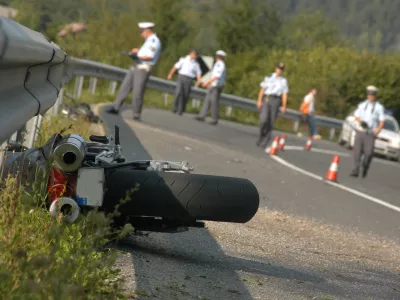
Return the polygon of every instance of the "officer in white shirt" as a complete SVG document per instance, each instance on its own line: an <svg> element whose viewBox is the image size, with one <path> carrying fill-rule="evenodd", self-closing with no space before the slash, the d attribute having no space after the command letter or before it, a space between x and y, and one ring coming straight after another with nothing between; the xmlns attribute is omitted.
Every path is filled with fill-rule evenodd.
<svg viewBox="0 0 400 300"><path fill-rule="evenodd" d="M158 37L153 31L154 23L146 22L142 22L138 24L141 32L141 36L146 40L140 49L136 48L132 48L131 55L136 58L135 62L126 75L120 87L120 89L111 109L108 110L109 113L118 114L119 110L129 93L133 88L132 106L133 104L133 118L139 121L143 105L143 98L147 81L148 81L153 66L157 63L161 49L161 43Z"/></svg>
<svg viewBox="0 0 400 300"><path fill-rule="evenodd" d="M285 113L287 104L287 99L289 91L287 79L282 76L285 65L282 63L278 63L273 74L264 78L264 79L260 84L260 89L257 102L257 106L260 111L260 130L259 137L256 143L259 146L265 148L271 139L272 137L272 130L279 110L283 113Z"/></svg>
<svg viewBox="0 0 400 300"><path fill-rule="evenodd" d="M359 125L356 128L355 144L353 154L354 163L353 164L353 169L350 175L354 177L358 177L361 164L361 157L364 153L362 164L363 169L362 173L362 177L366 177L372 160L375 142L377 136L382 129L385 121L384 106L376 100L378 89L374 86L367 86L367 99L358 105L358 107L354 113L354 116Z"/></svg>
<svg viewBox="0 0 400 300"><path fill-rule="evenodd" d="M207 115L209 109L211 106L211 114L212 120L209 124L215 125L218 123L219 115L219 99L223 89L225 85L226 76L226 72L225 59L227 55L223 50L218 50L216 53L216 62L213 67L211 71L210 79L203 83L203 87L207 88L207 93L201 110L198 116L195 117L196 120L203 122Z"/></svg>
<svg viewBox="0 0 400 300"><path fill-rule="evenodd" d="M202 74L200 66L196 59L198 58L198 53L196 50L192 49L188 55L179 59L172 68L168 75L168 80L171 80L174 73L178 70L179 75L177 80L175 94L175 98L172 110L175 113L182 115L186 108L190 93L192 85L194 79L197 79L196 85L200 85L201 76Z"/></svg>

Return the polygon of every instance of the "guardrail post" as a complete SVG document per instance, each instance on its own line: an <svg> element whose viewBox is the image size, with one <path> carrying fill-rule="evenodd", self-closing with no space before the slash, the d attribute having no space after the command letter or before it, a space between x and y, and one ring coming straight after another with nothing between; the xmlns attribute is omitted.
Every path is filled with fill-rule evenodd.
<svg viewBox="0 0 400 300"><path fill-rule="evenodd" d="M59 112L59 108L62 103L63 103L64 89L65 88L61 88L57 99L55 104L54 105L52 109L52 113L50 113L54 116L58 114Z"/></svg>
<svg viewBox="0 0 400 300"><path fill-rule="evenodd" d="M199 108L201 103L201 101L196 99L192 99L192 107L195 108Z"/></svg>
<svg viewBox="0 0 400 300"><path fill-rule="evenodd" d="M227 106L226 108L226 112L225 115L230 117L232 114L232 106Z"/></svg>
<svg viewBox="0 0 400 300"><path fill-rule="evenodd" d="M10 138L9 140L13 141L17 141L18 131L16 131Z"/></svg>
<svg viewBox="0 0 400 300"><path fill-rule="evenodd" d="M23 143L23 145L29 148L33 147L37 132L39 121L40 115L38 115L29 120L26 124L26 131L25 139Z"/></svg>
<svg viewBox="0 0 400 300"><path fill-rule="evenodd" d="M5 150L8 143L6 140L5 143L4 141L0 147L0 163L1 175L3 175L3 166L2 168L5 158L6 158L5 155L6 151Z"/></svg>
<svg viewBox="0 0 400 300"><path fill-rule="evenodd" d="M332 140L334 139L335 135L335 128L331 128L330 130L329 139Z"/></svg>
<svg viewBox="0 0 400 300"><path fill-rule="evenodd" d="M164 93L164 106L168 106L168 93Z"/></svg>
<svg viewBox="0 0 400 300"><path fill-rule="evenodd" d="M97 78L95 77L91 77L89 83L89 93L93 95L95 94L97 82Z"/></svg>
<svg viewBox="0 0 400 300"><path fill-rule="evenodd" d="M76 77L75 88L74 95L76 99L80 99L82 91L84 79L84 76L78 76Z"/></svg>
<svg viewBox="0 0 400 300"><path fill-rule="evenodd" d="M298 132L299 126L299 122L297 119L296 121L294 121L293 126L293 130L296 134Z"/></svg>
<svg viewBox="0 0 400 300"><path fill-rule="evenodd" d="M30 137L29 135L29 139L28 148L29 148L33 147L36 137L39 126L40 118L42 116L38 115L33 118L33 120L32 125L30 130L31 132Z"/></svg>
<svg viewBox="0 0 400 300"><path fill-rule="evenodd" d="M114 95L116 91L117 85L117 81L111 81L109 89L110 94Z"/></svg>

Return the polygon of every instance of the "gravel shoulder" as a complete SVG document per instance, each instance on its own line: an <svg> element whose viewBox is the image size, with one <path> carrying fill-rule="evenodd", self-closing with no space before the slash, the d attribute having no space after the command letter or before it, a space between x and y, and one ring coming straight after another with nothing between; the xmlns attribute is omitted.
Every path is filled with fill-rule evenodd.
<svg viewBox="0 0 400 300"><path fill-rule="evenodd" d="M331 226L317 221L286 214L262 207L253 220L246 224L227 224L207 222L207 229L192 229L187 232L178 234L151 234L147 237L129 237L119 247L122 252L117 263L125 278L125 287L134 294L137 299L321 299L400 299L400 243L396 240L385 239L372 234L358 232L351 228ZM153 159L186 160L192 163L197 173L246 177L253 181L259 189L261 197L268 197L268 192L257 170L261 169L265 178L278 177L270 175L287 171L270 161L260 162L259 158L236 151L131 121L128 114L126 124L133 128L131 132L124 131L124 136L140 140L141 146ZM288 181L300 181L305 185L312 185L311 179L281 174ZM125 153L130 160L134 157L133 146L126 146ZM269 180L268 184L283 184ZM294 200L299 201L302 195L298 195Z"/></svg>

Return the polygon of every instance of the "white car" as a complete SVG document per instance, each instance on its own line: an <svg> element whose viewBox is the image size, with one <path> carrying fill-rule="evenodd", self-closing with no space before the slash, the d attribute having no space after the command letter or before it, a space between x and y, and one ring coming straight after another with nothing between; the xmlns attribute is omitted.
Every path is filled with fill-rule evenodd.
<svg viewBox="0 0 400 300"><path fill-rule="evenodd" d="M377 154L383 155L388 158L400 161L400 130L399 125L395 118L389 115L385 114L385 122L384 127L378 135L375 143L375 147L374 152ZM343 123L341 132L339 138L339 142L341 145L345 145L350 148L350 149L354 147L355 137L355 128L357 124L353 115L347 117Z"/></svg>

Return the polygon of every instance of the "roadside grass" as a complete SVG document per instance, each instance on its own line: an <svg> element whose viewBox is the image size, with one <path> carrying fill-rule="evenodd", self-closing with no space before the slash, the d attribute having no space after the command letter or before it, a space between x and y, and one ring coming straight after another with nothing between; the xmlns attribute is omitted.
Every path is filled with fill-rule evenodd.
<svg viewBox="0 0 400 300"><path fill-rule="evenodd" d="M62 116L58 116L56 117L52 117L44 118L40 127L37 134L37 138L35 142L36 147L44 144L50 137L56 133L59 133L63 135L74 133L76 133L80 135L87 140L91 134L90 123L82 118L78 118L77 122Z"/></svg>
<svg viewBox="0 0 400 300"><path fill-rule="evenodd" d="M45 205L47 181L43 171L42 176L39 172L34 183L29 189L21 183L20 174L3 179L1 183L0 198L0 299L127 299L121 287L123 282L119 271L113 267L117 256L117 251L106 248L111 236L119 235L121 239L127 230L115 232L110 226L111 217L96 211L92 211L72 224L65 223L61 217L56 219L50 216ZM64 133L72 132L80 134L86 138L89 133L89 124L82 121L76 122L58 117L44 119L40 132L38 144L43 142L54 133L61 132L68 128Z"/></svg>
<svg viewBox="0 0 400 300"><path fill-rule="evenodd" d="M84 85L80 99L74 101L81 102L85 102L89 104L107 103L111 103L115 100L116 94L112 95L107 85L107 81L99 79L95 95L90 94L87 88L88 84ZM259 126L259 113L255 112L241 110L233 108L230 115L226 114L227 110L227 106L221 104L219 110L219 115L221 119L252 126ZM167 98L163 93L153 90L147 89L144 98L144 107L149 107L167 110L171 110L174 99L174 95L167 95ZM293 133L293 121L277 117L274 129L287 133ZM199 107L192 100L194 99L189 99L186 111L187 113L198 114L201 108L202 100ZM329 129L320 127L318 130L323 139L328 139L329 135ZM74 81L71 81L66 87L66 93L71 96L73 95L74 87ZM131 92L124 103L131 104L132 93ZM299 130L304 136L308 136L308 131L305 133L301 124ZM66 96L64 101L70 101ZM118 86L116 92L118 92Z"/></svg>

